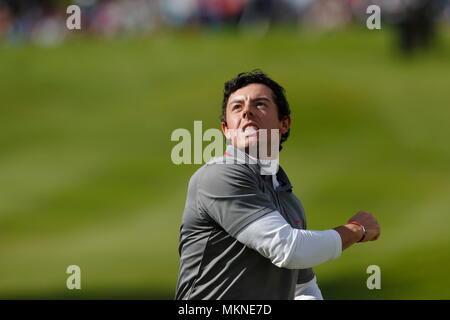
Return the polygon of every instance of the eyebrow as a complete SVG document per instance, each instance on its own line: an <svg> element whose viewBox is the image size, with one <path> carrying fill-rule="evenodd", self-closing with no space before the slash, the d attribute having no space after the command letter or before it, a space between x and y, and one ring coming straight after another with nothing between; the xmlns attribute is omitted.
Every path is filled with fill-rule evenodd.
<svg viewBox="0 0 450 320"><path fill-rule="evenodd" d="M273 101L265 96L260 96L262 97L257 97L253 99L250 99L251 102L260 101L264 101L273 102ZM231 100L228 104L229 105L234 104L232 103L240 102L244 101L244 99L239 97Z"/></svg>

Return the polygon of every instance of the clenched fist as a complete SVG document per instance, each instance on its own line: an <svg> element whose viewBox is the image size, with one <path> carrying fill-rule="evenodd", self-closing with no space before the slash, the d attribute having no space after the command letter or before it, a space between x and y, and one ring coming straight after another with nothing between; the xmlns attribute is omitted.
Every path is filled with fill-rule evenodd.
<svg viewBox="0 0 450 320"><path fill-rule="evenodd" d="M380 234L380 227L377 221L373 215L368 212L360 211L349 219L347 224L332 229L338 232L341 238L342 242L342 251L349 247L353 244L357 242L363 242L374 241L378 239ZM359 225L363 226L367 233L364 236L364 231Z"/></svg>
<svg viewBox="0 0 450 320"><path fill-rule="evenodd" d="M377 220L376 219L370 212L360 211L353 216L348 220L349 224L351 222L356 222L362 225L366 229L367 233L365 237L360 241L362 242L373 241L377 240L380 234L380 227Z"/></svg>

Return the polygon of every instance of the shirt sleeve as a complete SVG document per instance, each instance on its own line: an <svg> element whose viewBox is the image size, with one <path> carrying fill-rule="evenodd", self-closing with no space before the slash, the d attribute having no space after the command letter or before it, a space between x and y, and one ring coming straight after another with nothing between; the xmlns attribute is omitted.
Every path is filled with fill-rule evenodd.
<svg viewBox="0 0 450 320"><path fill-rule="evenodd" d="M198 190L197 200L199 208L232 236L236 237L239 232L249 224L264 215L276 209L269 196L263 192L261 183L258 178L257 174L253 172L250 168L242 164L214 164L206 167L203 174L198 181L197 191Z"/></svg>
<svg viewBox="0 0 450 320"><path fill-rule="evenodd" d="M249 247L257 251L262 255L272 261L272 263L281 268L294 269L307 269L323 263L330 260L338 258L341 254L341 239L338 233L334 230L315 231L296 229L291 227L283 218L278 211L274 211L255 221L250 224L238 234L237 239Z"/></svg>

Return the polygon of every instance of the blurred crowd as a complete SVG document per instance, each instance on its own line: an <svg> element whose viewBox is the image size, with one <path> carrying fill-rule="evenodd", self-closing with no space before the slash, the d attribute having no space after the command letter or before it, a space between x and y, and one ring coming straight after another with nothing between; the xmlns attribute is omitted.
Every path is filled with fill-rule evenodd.
<svg viewBox="0 0 450 320"><path fill-rule="evenodd" d="M371 4L377 4L381 7L382 22L395 25L403 37L408 38L409 33L418 33L417 29L425 29L432 35L435 22L440 20L449 23L450 19L450 8L448 0L75 0L71 1L57 0L0 0L0 40L12 43L29 41L42 45L53 45L59 43L72 34L87 33L109 38L111 37L153 33L163 28L203 28L218 29L230 26L235 26L242 30L256 35L263 34L274 24L288 24L298 28L336 29L354 23L360 23L364 26L367 18L366 8ZM66 20L69 15L66 10L70 4L77 4L81 9L81 30L76 32L66 29ZM412 40L415 36L408 40L404 40L407 47Z"/></svg>

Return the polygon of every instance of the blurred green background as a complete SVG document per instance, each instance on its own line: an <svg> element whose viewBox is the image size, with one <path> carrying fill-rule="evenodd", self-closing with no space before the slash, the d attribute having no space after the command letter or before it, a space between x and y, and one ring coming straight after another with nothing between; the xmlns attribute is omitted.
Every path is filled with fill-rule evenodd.
<svg viewBox="0 0 450 320"><path fill-rule="evenodd" d="M373 212L378 218L383 230L379 241L355 246L342 254L341 258L314 268L325 299L450 299L450 293L450 195L450 93L450 29L441 30L440 48L405 60L391 49L393 40L390 32L350 29L320 33L305 33L301 36L292 30L274 29L262 38L249 38L225 31L169 31L142 38L108 40L80 37L55 47L38 47L30 44L1 47L0 55L0 298L76 299L81 298L170 299L174 297L178 268L178 236L189 178L200 165L176 165L171 162L171 150L177 143L170 141L171 132L179 127L193 131L193 120L203 120L203 129L218 128L223 83L240 72L260 68L284 86L292 108L292 131L281 155L281 162L305 208L310 229L325 229L340 225L360 209ZM72 263L81 267L81 290L67 290L65 269ZM368 290L366 267L377 264L381 269L381 290Z"/></svg>

